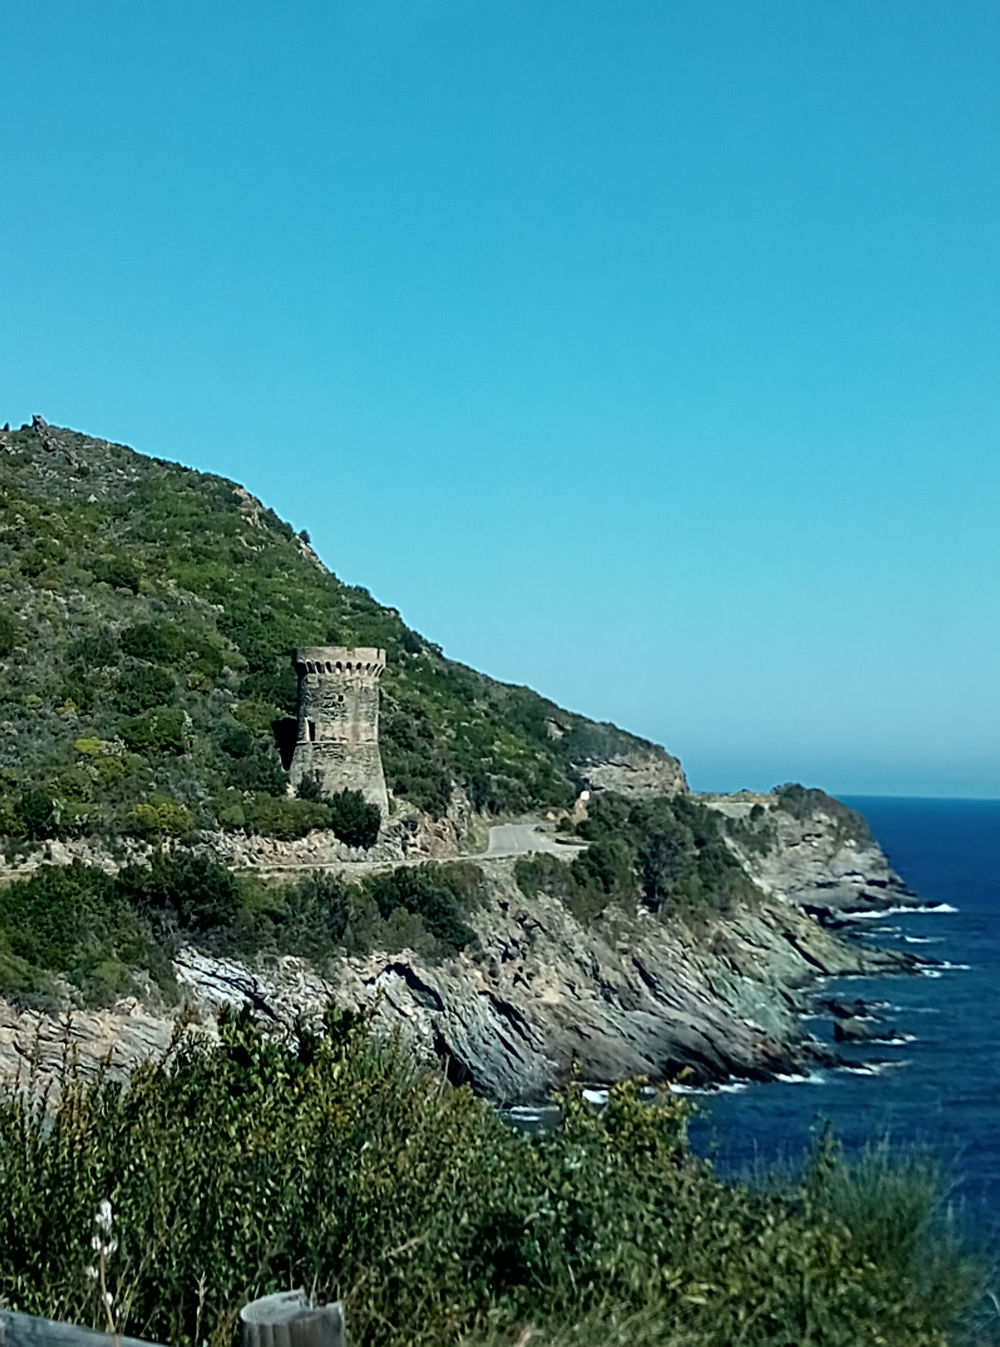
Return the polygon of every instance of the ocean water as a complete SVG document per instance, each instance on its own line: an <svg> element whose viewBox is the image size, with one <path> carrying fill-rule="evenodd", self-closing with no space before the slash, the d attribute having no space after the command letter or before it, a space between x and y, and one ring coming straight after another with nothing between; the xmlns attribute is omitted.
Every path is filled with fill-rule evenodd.
<svg viewBox="0 0 1000 1347"><path fill-rule="evenodd" d="M839 979L823 985L820 995L888 1003L879 1014L906 1039L894 1045L837 1046L852 1069L818 1071L806 1082L753 1085L701 1096L691 1136L697 1149L712 1154L721 1172L736 1173L755 1163L802 1156L817 1126L829 1120L848 1154L869 1139L887 1134L893 1146L916 1142L930 1147L951 1171L968 1220L984 1233L1000 1234L1000 802L865 797L845 800L863 813L893 864L921 899L940 906L936 912L888 915L854 924L858 938L900 948L939 962L927 975ZM815 1037L832 1042L832 1017L828 1013L807 1023Z"/></svg>

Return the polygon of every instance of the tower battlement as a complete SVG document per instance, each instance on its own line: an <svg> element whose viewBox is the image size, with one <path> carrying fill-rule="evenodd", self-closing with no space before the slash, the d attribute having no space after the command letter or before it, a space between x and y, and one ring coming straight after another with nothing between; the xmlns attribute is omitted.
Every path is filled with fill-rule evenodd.
<svg viewBox="0 0 1000 1347"><path fill-rule="evenodd" d="M290 783L296 788L307 774L314 776L328 795L346 789L361 791L367 800L378 805L384 819L388 812L388 799L378 743L379 692L378 681L386 662L384 650L371 647L317 647L298 648L292 659L299 678L297 739L290 768Z"/></svg>
<svg viewBox="0 0 1000 1347"><path fill-rule="evenodd" d="M293 663L302 678L303 673L332 676L336 675L369 676L377 679L386 666L385 650L371 647L348 648L344 647L304 647L295 652Z"/></svg>

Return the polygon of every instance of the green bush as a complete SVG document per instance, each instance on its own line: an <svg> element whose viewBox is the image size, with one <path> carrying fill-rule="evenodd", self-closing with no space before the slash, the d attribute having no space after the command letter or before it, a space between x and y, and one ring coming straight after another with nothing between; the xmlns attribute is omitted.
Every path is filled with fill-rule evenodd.
<svg viewBox="0 0 1000 1347"><path fill-rule="evenodd" d="M320 871L283 890L284 906L280 921L280 946L289 953L320 961L327 959L349 941L349 927L357 921L359 890L335 876Z"/></svg>
<svg viewBox="0 0 1000 1347"><path fill-rule="evenodd" d="M182 662L188 650L188 642L184 632L172 623L157 621L136 624L121 631L120 642L122 650L132 657L165 665L176 665Z"/></svg>
<svg viewBox="0 0 1000 1347"><path fill-rule="evenodd" d="M368 850L377 842L381 822L381 815L378 806L365 800L361 791L344 790L333 794L327 801L331 828L337 836L349 846Z"/></svg>
<svg viewBox="0 0 1000 1347"><path fill-rule="evenodd" d="M287 779L274 744L270 738L264 740L258 739L253 740L246 752L241 756L230 753L231 761L226 763L225 776L227 785L237 790L271 796L284 796ZM234 733L227 737L231 747L237 743L238 736ZM321 822L310 826L326 826ZM263 827L257 831L267 831Z"/></svg>
<svg viewBox="0 0 1000 1347"><path fill-rule="evenodd" d="M387 918L400 908L420 917L427 929L436 939L444 952L456 952L475 942L475 933L464 920L464 912L474 901L481 876L475 866L459 864L441 865L429 863L419 867L400 867L387 873L371 877L365 881L364 890L375 902L382 917Z"/></svg>
<svg viewBox="0 0 1000 1347"><path fill-rule="evenodd" d="M291 798L262 795L254 801L249 818L249 825L254 832L284 840L292 840L306 836L310 831L329 827L329 809L323 804Z"/></svg>
<svg viewBox="0 0 1000 1347"><path fill-rule="evenodd" d="M161 935L169 935L179 929L196 932L205 932L231 925L239 915L243 900L238 880L225 868L209 856L188 852L168 853L158 852L149 865L132 864L123 868L115 880L114 889L119 899L149 921Z"/></svg>
<svg viewBox="0 0 1000 1347"><path fill-rule="evenodd" d="M0 658L5 658L12 654L16 647L17 635L17 628L13 616L6 608L0 606Z"/></svg>
<svg viewBox="0 0 1000 1347"><path fill-rule="evenodd" d="M57 811L55 803L47 791L40 789L30 789L21 793L17 803L16 814L19 824L19 834L29 840L39 840L56 835L57 829Z"/></svg>
<svg viewBox="0 0 1000 1347"><path fill-rule="evenodd" d="M784 812L801 821L807 819L817 813L824 813L833 818L844 837L863 843L871 840L871 834L866 821L862 815L819 789L805 787L797 783L788 783L774 788L772 794L776 797L777 807Z"/></svg>
<svg viewBox="0 0 1000 1347"><path fill-rule="evenodd" d="M137 566L132 559L121 554L110 556L95 557L90 564L92 572L97 581L107 583L113 587L129 591L133 594L138 594L140 587L140 574Z"/></svg>
<svg viewBox="0 0 1000 1347"><path fill-rule="evenodd" d="M125 991L135 991L134 970L146 969L166 988L172 983L169 967L148 926L131 913L118 884L101 870L74 861L70 866L44 866L30 877L0 889L0 930L6 950L34 972L40 985L39 973L62 973L77 987L85 1003L101 1005ZM18 992L17 983L6 991Z"/></svg>
<svg viewBox="0 0 1000 1347"><path fill-rule="evenodd" d="M122 724L121 735L127 746L135 753L144 754L152 753L181 754L186 749L184 712L180 708L156 707Z"/></svg>
<svg viewBox="0 0 1000 1347"><path fill-rule="evenodd" d="M222 1016L219 1042L182 1034L165 1058L141 1066L124 1087L106 1080L86 1085L67 1067L51 1114L39 1099L17 1092L0 1099L0 1297L10 1308L107 1328L102 1289L84 1270L97 1262L112 1295L115 1331L185 1347L231 1347L239 1306L258 1295L303 1284L322 1301L343 1297L353 1340L369 1347L431 1347L474 1340L502 1344L537 1342L655 1347L942 1347L979 1287L978 1269L968 1256L956 1258L936 1186L907 1197L908 1177L902 1174L886 1221L872 1201L859 1228L827 1165L787 1193L722 1182L686 1145L686 1105L669 1094L645 1104L634 1086L617 1086L599 1113L574 1085L562 1097L559 1125L535 1139L514 1134L490 1107L417 1066L400 1044L376 1040L352 1017L331 1010L321 1030L265 1037L243 1016ZM95 1212L108 1201L114 1248L94 1258ZM892 1236L903 1209L914 1219L898 1258Z"/></svg>
<svg viewBox="0 0 1000 1347"><path fill-rule="evenodd" d="M167 669L154 665L139 665L125 671L120 678L118 695L120 709L125 715L133 716L155 707L161 707L173 701L176 689L174 676Z"/></svg>
<svg viewBox="0 0 1000 1347"><path fill-rule="evenodd" d="M533 897L541 890L562 900L581 921L588 922L614 902L627 908L638 902L655 912L696 920L727 912L738 902L755 902L757 892L724 842L722 816L684 796L635 800L604 791L591 800L588 817L577 826L577 833L591 844L567 866L557 860L525 859L515 866L515 877L526 896Z"/></svg>
<svg viewBox="0 0 1000 1347"><path fill-rule="evenodd" d="M117 642L105 629L81 636L70 644L67 654L70 662L84 671L112 666L119 662L121 651Z"/></svg>
<svg viewBox="0 0 1000 1347"><path fill-rule="evenodd" d="M172 837L180 837L193 830L194 820L191 811L181 803L170 799L139 803L132 811L133 831L140 836L157 838Z"/></svg>

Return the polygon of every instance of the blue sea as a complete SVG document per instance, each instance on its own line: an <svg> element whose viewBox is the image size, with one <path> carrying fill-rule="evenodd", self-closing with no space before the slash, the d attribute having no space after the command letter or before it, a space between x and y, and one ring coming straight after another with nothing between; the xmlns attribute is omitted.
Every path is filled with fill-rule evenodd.
<svg viewBox="0 0 1000 1347"><path fill-rule="evenodd" d="M922 1143L933 1149L951 1172L969 1220L984 1233L1000 1232L1000 802L868 797L845 800L864 814L891 862L922 900L939 906L937 912L888 915L853 924L859 939L903 949L939 963L928 975L838 979L819 989L822 996L888 1003L881 1015L904 1036L901 1043L836 1049L852 1062L853 1070L821 1070L803 1083L777 1082L703 1096L691 1136L698 1150L712 1153L721 1172L738 1172L756 1163L801 1156L817 1126L829 1120L848 1154L870 1138L888 1134L891 1144ZM832 1019L828 1013L807 1023L815 1037L832 1042Z"/></svg>

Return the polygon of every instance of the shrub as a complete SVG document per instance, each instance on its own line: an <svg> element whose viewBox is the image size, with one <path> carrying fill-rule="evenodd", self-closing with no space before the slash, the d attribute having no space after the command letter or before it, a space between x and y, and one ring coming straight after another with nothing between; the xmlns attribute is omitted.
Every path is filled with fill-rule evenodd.
<svg viewBox="0 0 1000 1347"><path fill-rule="evenodd" d="M238 790L258 793L270 796L283 796L288 781L272 741L254 740L245 756L235 757L227 765L226 777L227 785ZM326 826L321 823L311 826Z"/></svg>
<svg viewBox="0 0 1000 1347"><path fill-rule="evenodd" d="M163 706L173 700L176 688L174 677L167 669L154 665L139 665L125 671L120 678L118 693L119 708L124 714L132 716L155 707Z"/></svg>
<svg viewBox="0 0 1000 1347"><path fill-rule="evenodd" d="M537 1326L539 1343L657 1347L856 1347L939 1347L977 1289L973 1260L941 1260L948 1222L930 1218L941 1189L934 1187L909 1208L917 1223L905 1239L904 1269L890 1243L899 1200L880 1229L878 1209L860 1230L830 1187L811 1180L789 1194L723 1183L687 1147L685 1102L667 1095L646 1104L634 1085L616 1086L602 1112L591 1109L575 1084L560 1097L560 1122L537 1138L516 1135L489 1106L416 1065L401 1044L378 1041L350 1015L330 1010L321 1029L265 1037L244 1014L221 1016L218 1043L181 1033L166 1058L140 1066L125 1087L104 1078L87 1085L67 1066L52 1110L23 1092L0 1099L0 1297L14 1309L107 1327L100 1291L86 1275L95 1210L109 1200L117 1249L108 1258L117 1331L184 1347L230 1347L239 1305L260 1294L304 1284L321 1300L344 1297L353 1339L370 1347L439 1347L490 1330L493 1345L528 1341L527 1323ZM945 1269L955 1274L938 1299L929 1294Z"/></svg>
<svg viewBox="0 0 1000 1347"><path fill-rule="evenodd" d="M289 953L320 960L327 958L344 942L352 919L356 912L357 888L352 893L341 878L322 872L316 872L284 891L285 909L280 927L281 948Z"/></svg>
<svg viewBox="0 0 1000 1347"><path fill-rule="evenodd" d="M65 974L78 988L87 1004L103 1004L124 990L134 990L132 968L143 967L155 975L165 987L172 981L168 966L146 926L132 914L122 900L115 882L101 870L74 861L70 866L44 866L28 879L17 881L0 890L0 926L10 953L32 969Z"/></svg>
<svg viewBox="0 0 1000 1347"><path fill-rule="evenodd" d="M254 832L275 837L282 840L292 840L305 836L311 831L329 826L329 811L325 805L291 798L262 795L255 800L250 812L249 825Z"/></svg>
<svg viewBox="0 0 1000 1347"><path fill-rule="evenodd" d="M5 658L12 654L16 647L17 635L17 628L12 615L6 608L0 606L0 658Z"/></svg>
<svg viewBox="0 0 1000 1347"><path fill-rule="evenodd" d="M121 648L127 654L135 658L165 665L178 665L187 653L188 645L185 635L177 626L167 622L159 621L141 623L125 628L120 635Z"/></svg>
<svg viewBox="0 0 1000 1347"><path fill-rule="evenodd" d="M186 749L184 712L178 708L155 707L124 723L121 728L122 737L129 748L139 754L155 753L182 754Z"/></svg>
<svg viewBox="0 0 1000 1347"><path fill-rule="evenodd" d="M20 795L17 805L17 814L19 821L21 834L29 840L41 840L54 836L56 828L56 804L46 790L28 789Z"/></svg>
<svg viewBox="0 0 1000 1347"><path fill-rule="evenodd" d="M70 662L84 671L111 666L119 661L121 652L118 643L106 630L102 629L95 633L78 638L70 645L68 653Z"/></svg>
<svg viewBox="0 0 1000 1347"><path fill-rule="evenodd" d="M149 919L161 934L169 935L179 928L197 932L206 932L232 923L238 915L242 904L240 887L235 877L211 857L186 851L172 855L161 852L156 854L149 865L130 865L122 869L115 882L115 893L136 912Z"/></svg>
<svg viewBox="0 0 1000 1347"><path fill-rule="evenodd" d="M577 833L591 843L568 867L538 859L517 863L514 876L527 897L543 891L561 899L580 921L588 922L614 902L627 906L640 901L654 912L696 919L729 911L736 902L754 902L757 892L723 841L721 816L686 797L633 800L609 792L598 795L591 803L588 818L577 825Z"/></svg>
<svg viewBox="0 0 1000 1347"><path fill-rule="evenodd" d="M778 808L798 820L804 820L817 813L824 813L833 818L842 836L861 842L870 841L870 833L867 822L862 815L819 789L806 787L796 783L788 783L774 788L772 793L776 798Z"/></svg>
<svg viewBox="0 0 1000 1347"><path fill-rule="evenodd" d="M398 907L419 916L445 952L456 952L476 941L475 933L463 920L463 905L467 905L475 883L468 871L479 872L473 867L428 864L418 867L400 867L390 872L369 878L364 884L365 892L373 898L382 917L388 919Z"/></svg>
<svg viewBox="0 0 1000 1347"><path fill-rule="evenodd" d="M375 844L380 829L381 817L378 807L366 800L360 791L343 790L326 798L329 816L329 825L337 836L349 846L368 849Z"/></svg>
<svg viewBox="0 0 1000 1347"><path fill-rule="evenodd" d="M91 561L90 566L96 580L107 583L113 587L123 589L138 595L140 587L140 577L138 568L132 559L121 554L111 556L97 557Z"/></svg>
<svg viewBox="0 0 1000 1347"><path fill-rule="evenodd" d="M182 836L192 829L194 820L190 810L178 802L165 800L157 802L146 802L138 804L132 811L133 831L140 836L148 836L157 838Z"/></svg>

